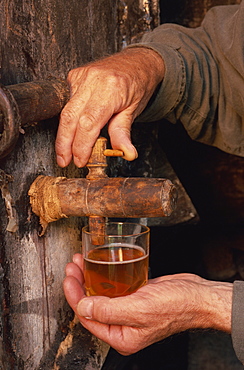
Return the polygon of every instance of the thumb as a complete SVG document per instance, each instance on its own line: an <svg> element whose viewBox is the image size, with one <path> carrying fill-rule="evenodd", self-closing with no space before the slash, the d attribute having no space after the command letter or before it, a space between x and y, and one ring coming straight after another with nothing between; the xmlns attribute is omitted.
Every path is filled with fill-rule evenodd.
<svg viewBox="0 0 244 370"><path fill-rule="evenodd" d="M125 297L121 297L112 299L107 297L95 296L93 297L86 297L81 300L80 301L77 306L77 314L91 320L97 321L101 323L107 324L124 325L128 324L128 320L129 318L125 311L126 304L127 298Z"/></svg>
<svg viewBox="0 0 244 370"><path fill-rule="evenodd" d="M80 316L82 316L88 319L96 319L94 316L94 300L103 300L103 298L99 297L96 297L92 298L85 298L80 301L77 306L77 314Z"/></svg>
<svg viewBox="0 0 244 370"><path fill-rule="evenodd" d="M126 113L126 110L115 115L110 119L108 127L108 131L113 149L118 149L123 150L124 154L123 158L129 161L135 160L138 156L137 151L131 141L131 135L132 117Z"/></svg>
<svg viewBox="0 0 244 370"><path fill-rule="evenodd" d="M77 314L86 318L86 319L90 319L104 323L108 323L109 319L111 315L111 305L110 303L111 299L107 297L95 296L93 297L86 297L81 300L80 301L77 306Z"/></svg>

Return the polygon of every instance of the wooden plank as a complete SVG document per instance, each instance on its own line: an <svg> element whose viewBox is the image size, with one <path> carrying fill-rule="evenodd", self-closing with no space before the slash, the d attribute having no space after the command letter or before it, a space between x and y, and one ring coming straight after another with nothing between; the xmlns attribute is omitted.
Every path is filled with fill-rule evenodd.
<svg viewBox="0 0 244 370"><path fill-rule="evenodd" d="M17 232L6 231L8 220L4 200L0 198L1 288L1 315L0 368L7 369L32 370L40 368L49 370L55 365L57 370L62 362L70 363L69 370L73 367L71 359L65 361L65 354L59 350L67 336L71 339L77 337L77 329L80 337L84 338L86 345L76 346L77 355L86 360L86 366L95 362L100 369L108 348L78 325L70 328L69 323L73 315L64 297L62 286L65 264L71 260L73 253L80 250L80 230L85 220L81 218L74 218L56 223L42 239L38 235L39 226L38 220L31 212L27 194L30 184L38 174L73 177L83 176L83 171L77 169L72 165L64 170L58 168L55 161L54 144L57 126L57 118L25 129L25 134L21 136L13 152L1 161L0 166L6 173L13 175L13 181L8 186L17 225ZM0 81L5 85L44 79L51 77L66 78L68 70L91 60L116 51L117 9L117 2L113 0L88 0L68 2L57 0L30 1L4 0L0 2L0 19L1 51L0 56L1 72ZM87 351L88 346L94 349L95 356L91 357Z"/></svg>
<svg viewBox="0 0 244 370"><path fill-rule="evenodd" d="M55 161L54 144L58 120L54 119L24 128L26 133L21 135L13 151L5 158L1 160L0 167L7 174L13 176L13 181L8 184L9 197L11 196L13 219L18 229L14 232L6 231L9 220L6 210L4 199L0 197L0 241L1 245L0 292L1 299L0 313L1 317L0 358L0 367L6 370L62 369L63 368L76 369L78 363L80 369L101 368L108 349L106 345L94 337L73 320L73 315L63 295L62 282L66 263L70 261L73 253L80 250L80 230L84 222L84 218L72 218L53 223L44 237L38 237L39 225L37 217L31 213L27 193L31 183L39 174L56 176L77 177L84 177L85 172L71 165L66 169L59 169ZM80 65L116 51L120 49L118 23L118 0L75 0L71 2L60 0L44 0L35 2L30 0L1 0L0 5L0 22L1 46L0 61L1 66L0 82L5 85L41 80L46 80L51 77L65 79L69 70ZM126 33L135 35L139 29L132 29L142 15L143 22L153 24L157 9L153 0L151 9L145 9L141 1L134 5L130 1L130 9L138 7L133 20L124 26L132 28ZM151 18L143 17L146 11L147 16L154 14Z"/></svg>

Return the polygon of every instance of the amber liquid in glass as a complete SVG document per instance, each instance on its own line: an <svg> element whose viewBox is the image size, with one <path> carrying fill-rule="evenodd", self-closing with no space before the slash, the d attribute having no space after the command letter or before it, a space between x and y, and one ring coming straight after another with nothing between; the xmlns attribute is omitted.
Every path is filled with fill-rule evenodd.
<svg viewBox="0 0 244 370"><path fill-rule="evenodd" d="M139 288L147 283L148 277L148 256L141 247L128 244L115 243L111 245L99 247L90 251L88 255L84 260L85 264L84 272L86 292L88 296L99 295L114 297L124 296L133 293Z"/></svg>

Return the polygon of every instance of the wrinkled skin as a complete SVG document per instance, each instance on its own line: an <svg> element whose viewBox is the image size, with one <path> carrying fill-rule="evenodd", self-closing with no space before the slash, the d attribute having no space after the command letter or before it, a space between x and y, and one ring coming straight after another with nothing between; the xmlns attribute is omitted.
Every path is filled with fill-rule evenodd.
<svg viewBox="0 0 244 370"><path fill-rule="evenodd" d="M73 262L66 265L66 277L64 281L64 290L67 300L79 319L82 325L96 336L110 345L123 355L128 355L136 352L151 344L178 332L195 328L212 328L230 332L232 288L232 284L208 281L198 276L186 273L169 276L165 276L150 280L148 284L129 296L116 298L100 297L101 296L86 297L84 289L83 264L83 256L77 253L73 258Z"/></svg>
<svg viewBox="0 0 244 370"><path fill-rule="evenodd" d="M208 281L198 276L186 273L169 276L165 276L150 280L148 284L129 296L116 298L98 297L86 297L84 292L83 259L81 255L77 254L73 256L73 262L66 265L66 277L63 284L66 298L83 326L99 338L106 342L123 355L128 355L138 351L155 342L174 334L185 330L197 328L211 328L230 332L231 322L232 284ZM132 122L145 108L150 98L159 84L164 80L164 61L154 50L139 47L128 49L115 55L73 70L69 73L68 80L70 86L71 98L62 112L56 140L57 164L62 167L66 166L73 160L78 167L85 166L90 156L92 148L102 129L107 123L112 147L123 151L125 160L134 160L137 156L137 151L131 142L130 133Z"/></svg>
<svg viewBox="0 0 244 370"><path fill-rule="evenodd" d="M156 88L163 79L164 75L164 64L162 59L155 51L145 48L131 48L117 54L70 71L68 77L68 82L70 86L71 98L62 111L56 141L57 164L62 167L68 166L72 159L79 168L85 166L90 156L92 148L102 129L108 122L108 131L113 149L122 149L126 160L134 160L137 156L137 152L130 139L131 126L135 118L143 111Z"/></svg>

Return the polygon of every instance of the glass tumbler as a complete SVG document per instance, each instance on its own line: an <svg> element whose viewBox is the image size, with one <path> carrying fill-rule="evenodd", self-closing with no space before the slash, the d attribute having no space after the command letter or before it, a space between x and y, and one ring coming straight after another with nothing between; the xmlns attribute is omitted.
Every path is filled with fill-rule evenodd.
<svg viewBox="0 0 244 370"><path fill-rule="evenodd" d="M89 231L89 227L85 226L82 230L82 249L84 257L84 273L86 294L89 296L99 295L111 297L115 297L124 296L132 293L147 283L148 279L149 240L150 230L147 226L135 223L123 222L109 222L105 224L104 233L101 235Z"/></svg>

